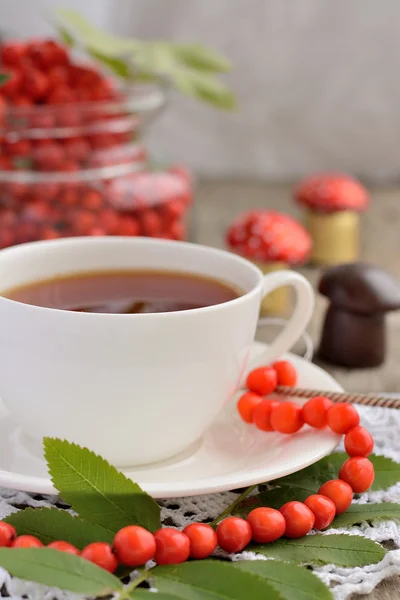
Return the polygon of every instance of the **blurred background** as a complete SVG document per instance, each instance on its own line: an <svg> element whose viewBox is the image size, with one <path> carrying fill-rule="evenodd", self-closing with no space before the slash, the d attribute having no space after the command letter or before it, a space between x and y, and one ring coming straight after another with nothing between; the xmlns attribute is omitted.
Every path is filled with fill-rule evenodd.
<svg viewBox="0 0 400 600"><path fill-rule="evenodd" d="M378 266L400 288L400 168L399 147L400 117L399 39L400 3L396 0L249 0L245 3L228 0L42 0L2 0L0 4L1 75L12 76L0 89L0 247L36 240L79 235L140 235L198 242L231 250L255 262L266 272L284 268L297 268L315 285L317 305L310 329L316 359L348 389L363 391L400 391L400 311L395 311L382 320L379 358L371 348L355 364L338 364L318 352L328 301L317 290L324 270L360 260ZM294 300L283 291L263 305L263 317L286 318ZM55 24L61 25L73 47L65 47ZM115 75L123 75L123 91L114 86ZM260 339L276 334L264 328Z"/></svg>
<svg viewBox="0 0 400 600"><path fill-rule="evenodd" d="M292 180L311 171L331 169L345 170L374 182L395 181L399 178L398 135L400 128L400 98L398 24L400 17L400 3L396 0L301 0L248 0L245 4L228 0L205 0L190 2L183 0L69 0L62 1L1 0L0 15L3 31L26 37L52 34L51 15L56 6L72 7L83 12L90 21L113 32L145 39L159 38L183 41L199 41L216 49L230 59L234 68L226 79L237 95L240 110L232 114L225 114L176 95L151 136L151 146L162 160L184 160L200 174L227 177L253 177L265 180Z"/></svg>

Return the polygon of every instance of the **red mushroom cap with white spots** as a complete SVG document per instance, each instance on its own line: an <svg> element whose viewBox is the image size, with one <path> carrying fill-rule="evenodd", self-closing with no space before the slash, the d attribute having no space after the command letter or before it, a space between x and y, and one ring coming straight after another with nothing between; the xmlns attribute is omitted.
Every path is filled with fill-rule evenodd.
<svg viewBox="0 0 400 600"><path fill-rule="evenodd" d="M314 211L323 212L333 212L346 210L350 210L360 212L366 209L369 201L369 197L365 188L356 179L344 174L319 174L311 176L302 181L297 187L295 191L295 198L298 203L309 208Z"/></svg>
<svg viewBox="0 0 400 600"><path fill-rule="evenodd" d="M299 264L305 262L310 255L312 244L311 238L307 232L298 222L288 215L273 211L258 210L260 211L252 211L240 216L228 229L226 237L227 243L231 250L251 260L263 262L282 262L290 264Z"/></svg>

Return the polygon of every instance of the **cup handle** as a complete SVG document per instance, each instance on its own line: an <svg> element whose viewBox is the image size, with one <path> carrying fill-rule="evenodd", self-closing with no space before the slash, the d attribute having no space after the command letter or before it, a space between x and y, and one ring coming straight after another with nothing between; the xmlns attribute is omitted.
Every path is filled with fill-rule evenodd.
<svg viewBox="0 0 400 600"><path fill-rule="evenodd" d="M314 294L312 286L305 277L293 271L288 270L274 273L270 273L264 276L264 285L263 298L276 289L282 286L290 285L295 289L296 295L296 304L292 314L286 326L261 356L257 360L267 364L271 362L289 350L294 345L306 328L312 315L314 307Z"/></svg>

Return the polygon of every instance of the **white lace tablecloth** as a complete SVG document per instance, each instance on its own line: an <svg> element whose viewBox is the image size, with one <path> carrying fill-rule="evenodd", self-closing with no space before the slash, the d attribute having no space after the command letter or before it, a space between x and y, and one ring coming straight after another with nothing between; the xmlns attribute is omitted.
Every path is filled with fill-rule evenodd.
<svg viewBox="0 0 400 600"><path fill-rule="evenodd" d="M395 574L400 574L400 524L393 521L377 521L370 525L366 523L345 529L329 530L326 535L345 532L357 535L361 534L377 542L391 542L391 546L395 548L389 551L380 563L360 568L344 568L333 565L328 565L315 569L316 574L328 585L332 587L334 597L338 600L344 600L354 593L369 593L383 579ZM165 525L182 527L193 521L201 521L214 518L235 500L236 494L232 492L211 495L169 500L162 502L162 517ZM359 407L363 425L373 433L375 441L375 452L386 456L400 462L400 411L386 409ZM40 586L12 579L7 572L0 568L0 597L10 596L14 600L25 598L33 599L44 598L48 600L71 600L77 596L55 590L48 590ZM49 496L44 497L0 488L0 519L21 508L28 506L35 507L52 506L57 502L58 498ZM400 502L400 482L388 490L363 494L356 502ZM266 560L262 556L246 552L232 558L235 560Z"/></svg>

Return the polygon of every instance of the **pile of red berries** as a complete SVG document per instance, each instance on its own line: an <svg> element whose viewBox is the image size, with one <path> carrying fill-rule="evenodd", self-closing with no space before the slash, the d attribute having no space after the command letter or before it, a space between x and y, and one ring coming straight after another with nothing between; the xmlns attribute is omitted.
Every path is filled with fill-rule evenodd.
<svg viewBox="0 0 400 600"><path fill-rule="evenodd" d="M0 49L1 72L10 77L0 89L0 247L36 240L81 235L139 235L181 240L186 238L185 217L192 198L190 178L185 170L178 167L159 172L147 168L147 151L137 140L142 115L132 113L129 96L118 90L114 83L91 65L78 64L65 47L53 40L36 40L25 42L7 42Z"/></svg>
<svg viewBox="0 0 400 600"><path fill-rule="evenodd" d="M280 361L270 366L257 368L248 375L247 384L250 390L240 397L238 403L239 413L245 422L254 424L263 431L278 431L282 433L296 433L304 423L316 428L328 426L336 433L345 434L345 447L350 457L341 467L338 479L328 481L321 486L317 494L310 495L304 502L294 501L287 502L278 510L268 507L258 507L252 510L245 519L233 516L223 519L214 530L212 526L204 523L191 523L181 531L168 527L160 529L153 534L142 527L134 525L125 527L116 534L112 546L104 542L93 542L80 551L68 542L58 541L48 544L50 548L78 555L113 573L119 564L134 568L153 560L160 565L181 563L189 559L202 559L207 557L219 547L229 553L240 553L252 541L263 544L273 542L283 536L293 539L303 537L313 529L323 530L331 524L335 516L347 510L353 500L353 493L365 492L372 484L374 477L374 467L367 457L373 450L373 439L369 432L359 425L359 417L354 407L346 403L333 404L329 399L322 397L312 398L301 407L291 402L281 402L265 399L261 396L273 392L277 385L295 385L297 377L294 367L286 361ZM0 521L0 545L16 548L43 547L42 541L30 535L17 536L15 529L9 524Z"/></svg>

